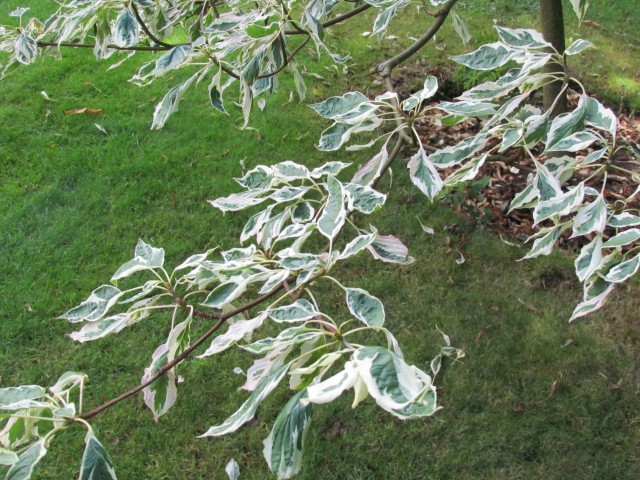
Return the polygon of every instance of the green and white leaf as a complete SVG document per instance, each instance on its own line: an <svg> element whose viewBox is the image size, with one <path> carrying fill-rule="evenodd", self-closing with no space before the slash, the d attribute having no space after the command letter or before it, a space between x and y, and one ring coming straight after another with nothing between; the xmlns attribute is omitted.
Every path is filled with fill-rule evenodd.
<svg viewBox="0 0 640 480"><path fill-rule="evenodd" d="M324 118L336 120L361 105L361 104L369 101L365 95L359 92L348 92L341 96L331 97L320 103L308 105Z"/></svg>
<svg viewBox="0 0 640 480"><path fill-rule="evenodd" d="M373 233L368 233L360 235L352 240L347 244L342 252L339 257L341 259L345 259L357 254L372 244L375 239L377 235L377 231L374 229Z"/></svg>
<svg viewBox="0 0 640 480"><path fill-rule="evenodd" d="M36 40L26 31L19 34L16 38L14 48L14 55L16 60L20 63L27 65L31 64L37 59L38 47Z"/></svg>
<svg viewBox="0 0 640 480"><path fill-rule="evenodd" d="M516 51L497 41L496 43L488 44L482 46L474 52L451 57L455 62L476 70L492 70L505 64L514 57Z"/></svg>
<svg viewBox="0 0 640 480"><path fill-rule="evenodd" d="M586 149L594 142L598 141L598 137L586 131L580 131L582 132L577 132L557 142L552 147L547 149L548 152L558 152L562 151L569 152L577 152Z"/></svg>
<svg viewBox="0 0 640 480"><path fill-rule="evenodd" d="M318 228L321 234L331 240L341 229L346 219L345 196L345 192L342 183L335 179L332 175L327 175L327 182L328 198L318 222Z"/></svg>
<svg viewBox="0 0 640 480"><path fill-rule="evenodd" d="M591 42L583 39L576 39L564 52L565 55L575 55L579 54L585 50L594 46Z"/></svg>
<svg viewBox="0 0 640 480"><path fill-rule="evenodd" d="M100 339L112 334L118 333L131 324L135 323L141 319L142 315L133 316L127 313L121 313L107 317L95 322L84 325L79 331L72 332L67 336L76 342L83 343Z"/></svg>
<svg viewBox="0 0 640 480"><path fill-rule="evenodd" d="M39 399L44 396L46 392L44 388L36 385L25 385L17 387L0 388L0 410L12 410L25 408L31 406L32 402Z"/></svg>
<svg viewBox="0 0 640 480"><path fill-rule="evenodd" d="M637 273L640 267L640 254L636 254L633 258L627 260L615 266L609 271L605 277L605 281L613 283L619 283L624 282Z"/></svg>
<svg viewBox="0 0 640 480"><path fill-rule="evenodd" d="M453 21L454 28L456 32L461 39L465 46L471 41L471 35L467 24L457 12L453 11L452 10L451 14Z"/></svg>
<svg viewBox="0 0 640 480"><path fill-rule="evenodd" d="M591 203L579 208L574 218L573 233L573 237L584 235L586 235L592 232L602 232L606 226L607 220L607 210L606 203L602 195L600 195Z"/></svg>
<svg viewBox="0 0 640 480"><path fill-rule="evenodd" d="M310 174L312 178L317 179L330 174L334 176L338 175L343 169L351 165L350 163L345 163L337 161L330 161L321 166L314 169Z"/></svg>
<svg viewBox="0 0 640 480"><path fill-rule="evenodd" d="M178 107L183 95L190 86L197 74L196 74L183 82L171 88L156 107L153 116L153 120L151 130L158 130L162 129L171 115L178 111Z"/></svg>
<svg viewBox="0 0 640 480"><path fill-rule="evenodd" d="M582 182L574 188L556 197L542 201L534 208L533 215L535 225L549 218L557 216L563 216L568 214L579 205L581 205L584 197L584 182Z"/></svg>
<svg viewBox="0 0 640 480"><path fill-rule="evenodd" d="M202 304L209 307L220 309L232 302L239 297L246 291L248 284L247 279L240 276L235 276L228 281L220 285L213 290Z"/></svg>
<svg viewBox="0 0 640 480"><path fill-rule="evenodd" d="M85 437L85 443L86 445L82 460L79 480L117 480L114 465L106 450L96 437L92 429L89 429Z"/></svg>
<svg viewBox="0 0 640 480"><path fill-rule="evenodd" d="M47 452L47 448L45 444L45 440L42 439L36 442L20 455L18 461L12 465L5 476L5 480L29 480L31 477L37 465Z"/></svg>
<svg viewBox="0 0 640 480"><path fill-rule="evenodd" d="M555 243L566 226L560 225L561 226L541 229L538 235L540 235L534 242L531 249L521 260L538 257L542 255L549 255L553 249Z"/></svg>
<svg viewBox="0 0 640 480"><path fill-rule="evenodd" d="M210 427L200 438L214 436L220 436L234 432L247 422L253 418L259 406L266 397L275 389L286 374L290 365L286 364L272 373L262 381L238 410L219 425Z"/></svg>
<svg viewBox="0 0 640 480"><path fill-rule="evenodd" d="M444 184L433 164L422 147L420 147L417 153L409 160L408 166L412 182L432 201L442 189Z"/></svg>
<svg viewBox="0 0 640 480"><path fill-rule="evenodd" d="M478 134L464 139L457 144L443 148L431 154L428 158L436 167L443 169L456 165L469 158L486 146L488 138L486 134Z"/></svg>
<svg viewBox="0 0 640 480"><path fill-rule="evenodd" d="M204 358L221 352L227 349L237 342L251 334L255 330L261 326L267 317L263 311L255 318L247 320L240 320L230 324L228 330L223 334L216 336L213 340L209 348L202 354L197 356L197 358Z"/></svg>
<svg viewBox="0 0 640 480"><path fill-rule="evenodd" d="M312 330L302 325L288 328L280 332L277 337L269 337L263 338L253 343L245 345L240 345L241 348L257 355L262 355L285 346L291 346L300 344L322 336L322 334L316 330Z"/></svg>
<svg viewBox="0 0 640 480"><path fill-rule="evenodd" d="M164 250L161 248L155 248L140 239L137 244L134 251L134 258L120 267L113 276L111 280L116 281L120 279L125 278L138 271L160 268L164 265Z"/></svg>
<svg viewBox="0 0 640 480"><path fill-rule="evenodd" d="M475 158L468 162L444 180L444 186L451 187L460 183L472 180L476 177L488 157L488 153Z"/></svg>
<svg viewBox="0 0 640 480"><path fill-rule="evenodd" d="M274 164L272 168L275 176L288 181L307 179L311 178L310 177L310 172L306 166L290 161L285 161L275 165Z"/></svg>
<svg viewBox="0 0 640 480"><path fill-rule="evenodd" d="M600 235L598 235L588 244L582 247L580 254L575 261L575 269L578 279L583 282L590 277L600 268L603 259L602 254L602 239Z"/></svg>
<svg viewBox="0 0 640 480"><path fill-rule="evenodd" d="M154 70L151 73L151 75L159 76L176 69L180 67L184 62L191 50L191 45L181 45L173 48L161 56L156 62Z"/></svg>
<svg viewBox="0 0 640 480"><path fill-rule="evenodd" d="M294 209L292 215L292 221L295 223L304 223L308 222L313 219L315 214L315 210L309 202L302 202L297 205Z"/></svg>
<svg viewBox="0 0 640 480"><path fill-rule="evenodd" d="M632 226L636 226L640 225L640 216L632 214L628 212L623 212L611 216L607 223L610 226L616 228L622 228Z"/></svg>
<svg viewBox="0 0 640 480"><path fill-rule="evenodd" d="M232 194L226 197L220 197L214 200L209 200L210 204L223 212L234 211L239 211L259 204L265 201L269 197L260 197L245 193L241 194ZM262 192L254 192L257 194Z"/></svg>
<svg viewBox="0 0 640 480"><path fill-rule="evenodd" d="M603 248L612 248L621 247L630 244L634 243L640 239L640 229L636 228L631 228L633 229L626 230L614 236L604 243Z"/></svg>
<svg viewBox="0 0 640 480"><path fill-rule="evenodd" d="M385 319L385 311L382 302L377 298L365 290L358 288L345 288L346 300L349 310L353 316L368 326L377 327L382 327Z"/></svg>
<svg viewBox="0 0 640 480"><path fill-rule="evenodd" d="M0 447L0 465L6 466L10 466L16 463L19 459L18 455L14 452L10 450Z"/></svg>
<svg viewBox="0 0 640 480"><path fill-rule="evenodd" d="M160 416L164 415L173 405L177 399L177 380L174 368L171 369L148 386L143 389L144 401L148 408L152 411L156 423ZM151 365L146 369L141 381L141 383L145 383L151 379L157 372L169 362L169 345L165 343L159 346L153 354Z"/></svg>
<svg viewBox="0 0 640 480"><path fill-rule="evenodd" d="M608 132L615 138L618 124L618 120L615 114L612 110L605 107L598 101L594 98L588 97L586 101L586 124Z"/></svg>
<svg viewBox="0 0 640 480"><path fill-rule="evenodd" d="M552 46L544 38L540 32L530 29L512 29L499 26L495 26L502 41L508 45L513 47L529 49L547 48Z"/></svg>
<svg viewBox="0 0 640 480"><path fill-rule="evenodd" d="M240 241L244 242L250 238L257 235L261 232L262 228L269 219L273 210L274 205L269 205L267 208L253 215L247 222L244 227L240 237Z"/></svg>
<svg viewBox="0 0 640 480"><path fill-rule="evenodd" d="M364 347L356 351L353 357L357 365L359 376L363 381L368 392L378 405L386 411L401 419L406 419L432 415L438 408L436 402L436 392L429 375L414 366L410 366L402 359L387 349L380 347Z"/></svg>
<svg viewBox="0 0 640 480"><path fill-rule="evenodd" d="M413 94L407 99L402 102L402 109L405 111L412 111L417 107L425 100L432 97L436 93L438 89L438 82L436 77L430 75L425 80L423 88L417 92Z"/></svg>
<svg viewBox="0 0 640 480"><path fill-rule="evenodd" d="M290 399L279 414L268 437L264 441L264 447L263 454L271 471L277 475L279 479L289 479L300 471L305 437L310 424L312 412L312 406L301 402L306 396L306 390L303 389Z"/></svg>
<svg viewBox="0 0 640 480"><path fill-rule="evenodd" d="M115 29L114 42L118 47L127 48L135 46L138 42L138 23L133 12L128 8L121 11L115 22Z"/></svg>
<svg viewBox="0 0 640 480"><path fill-rule="evenodd" d="M58 318L67 320L72 323L76 323L86 321L92 322L101 319L116 303L124 293L117 288L110 285L102 285L93 291L90 296L77 307L70 310Z"/></svg>
<svg viewBox="0 0 640 480"><path fill-rule="evenodd" d="M348 183L345 187L347 195L348 207L349 210L356 210L365 214L370 214L382 207L386 200L387 196L384 194L379 192L368 186L365 186L352 183Z"/></svg>
<svg viewBox="0 0 640 480"><path fill-rule="evenodd" d="M413 263L415 259L409 255L408 249L400 240L395 237L390 235L386 236L376 235L375 239L367 248L375 259L390 263L397 263L405 265Z"/></svg>
<svg viewBox="0 0 640 480"><path fill-rule="evenodd" d="M305 299L298 299L292 304L268 310L266 312L270 318L279 323L286 323L299 322L309 320L318 315L318 312L314 305Z"/></svg>

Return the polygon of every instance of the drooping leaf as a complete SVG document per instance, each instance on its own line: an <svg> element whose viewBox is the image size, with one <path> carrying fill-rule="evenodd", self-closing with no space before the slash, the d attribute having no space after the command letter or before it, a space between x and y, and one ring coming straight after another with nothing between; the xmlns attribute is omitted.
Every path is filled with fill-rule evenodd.
<svg viewBox="0 0 640 480"><path fill-rule="evenodd" d="M121 11L116 20L115 25L114 43L119 47L124 48L134 47L138 42L138 23L133 12L129 7Z"/></svg>
<svg viewBox="0 0 640 480"><path fill-rule="evenodd" d="M85 443L86 445L82 460L79 480L117 480L114 465L103 445L99 441L91 428L85 436Z"/></svg>
<svg viewBox="0 0 640 480"><path fill-rule="evenodd" d="M410 160L408 165L412 182L430 199L433 200L437 194L441 191L444 184L433 164L421 146L418 151Z"/></svg>
<svg viewBox="0 0 640 480"><path fill-rule="evenodd" d="M432 415L437 411L436 392L429 375L414 366L410 366L402 359L387 349L380 347L364 347L356 351L353 357L357 364L359 375L371 396L381 408L401 419L406 419Z"/></svg>
<svg viewBox="0 0 640 480"><path fill-rule="evenodd" d="M225 420L222 424L211 427L202 435L198 438L213 436L221 436L235 431L253 418L257 409L264 399L275 389L286 374L290 365L286 364L275 371L265 378L252 393L249 397L237 411Z"/></svg>
<svg viewBox="0 0 640 480"><path fill-rule="evenodd" d="M604 230L607 220L607 210L605 201L602 195L599 195L593 202L578 209L577 213L574 218L573 233L572 237L586 235L592 232L601 232Z"/></svg>
<svg viewBox="0 0 640 480"><path fill-rule="evenodd" d="M318 228L319 232L330 240L335 236L342 227L346 219L345 196L345 192L342 184L332 176L328 174L327 181L328 198L318 221Z"/></svg>
<svg viewBox="0 0 640 480"><path fill-rule="evenodd" d="M45 444L45 440L43 439L36 442L20 455L18 461L11 466L5 477L5 480L29 480L31 477L35 468L40 461L47 453L47 448Z"/></svg>
<svg viewBox="0 0 640 480"><path fill-rule="evenodd" d="M175 403L177 396L177 380L174 369L170 369L143 390L145 403L152 412L154 416L154 420L157 422L160 416L164 415ZM169 360L169 346L166 344L161 344L153 354L151 365L146 369L141 381L141 383L145 383L155 376L161 368L167 364Z"/></svg>
<svg viewBox="0 0 640 480"><path fill-rule="evenodd" d="M28 65L32 63L37 59L38 47L36 40L27 32L22 32L16 38L14 48L15 59L22 64Z"/></svg>
<svg viewBox="0 0 640 480"><path fill-rule="evenodd" d="M574 208L581 204L584 197L584 182L580 182L575 188L550 199L542 201L534 208L533 216L536 224L554 216L561 216L566 215L571 212Z"/></svg>
<svg viewBox="0 0 640 480"><path fill-rule="evenodd" d="M158 76L162 75L181 66L187 57L187 56L191 50L191 45L180 45L173 48L161 56L156 62L155 67L151 74Z"/></svg>
<svg viewBox="0 0 640 480"><path fill-rule="evenodd" d="M575 270L578 278L582 283L598 270L602 262L602 239L599 235L594 238L592 242L582 247L580 254L575 261Z"/></svg>
<svg viewBox="0 0 640 480"><path fill-rule="evenodd" d="M264 441L264 447L263 454L271 471L277 475L279 479L289 479L299 471L301 464L305 437L310 423L312 412L312 406L301 402L306 397L306 390L303 389L290 399L279 414L268 437Z"/></svg>

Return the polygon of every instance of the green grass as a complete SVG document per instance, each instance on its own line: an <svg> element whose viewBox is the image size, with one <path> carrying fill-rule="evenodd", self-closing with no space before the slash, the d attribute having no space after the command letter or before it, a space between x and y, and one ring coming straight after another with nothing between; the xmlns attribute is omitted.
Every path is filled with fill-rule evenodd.
<svg viewBox="0 0 640 480"><path fill-rule="evenodd" d="M387 304L388 324L400 341L410 362L425 368L441 343L438 327L468 354L462 362L446 367L438 386L443 410L428 420L403 423L383 413L369 401L352 411L350 395L315 412L300 479L318 479L637 478L640 474L638 374L638 281L620 290L600 314L571 325L565 322L580 295L570 253L562 252L530 262L517 262L526 249L508 245L442 206L431 206L410 183L404 168L395 168L389 205L373 219L383 233L394 233L404 240L417 260L411 267L393 267L358 258L335 275L378 296ZM0 327L0 386L34 383L50 386L64 370L82 370L90 376L85 405L92 407L138 383L153 351L166 337L167 318L156 317L96 344L76 345L64 336L74 328L56 317L82 300L129 258L138 237L165 248L169 264L175 265L191 253L218 245L232 248L247 216L218 214L205 200L237 191L229 178L241 175L240 161L246 158L246 167L289 159L315 165L329 158L312 148L325 124L304 105L289 102L286 88L268 102L264 113L256 111L251 124L260 132L238 130L239 114L219 116L208 106L204 87L188 94L180 110L160 133L148 131L154 107L173 78L141 90L125 82L133 72L135 60L110 73L87 52L70 52L63 61L48 61L19 71L0 84ZM235 390L243 381L230 371L236 364L246 369L250 360L234 351L206 360L190 360L184 367L178 403L156 426L140 395L113 408L93 420L99 437L114 458L120 479L224 479L223 467L231 457L240 462L243 479L263 479L268 472L261 454L263 440L288 393L280 389L261 409L255 424L223 439L201 440L194 438L235 410L245 396ZM366 66L394 51L403 40L384 40L379 47L358 36L358 25L337 29L338 38L354 38L354 73L343 80L309 59L308 68L324 75L330 85L317 83L325 96L352 87L379 89L366 73ZM83 447L80 429L56 438L36 478L76 478ZM66 110L83 107L104 109L100 116L64 115ZM448 252L447 237L462 249L467 262L457 265L457 252ZM361 163L365 155L337 153L330 158ZM433 237L422 232L416 217L437 230ZM422 58L442 60L442 55L431 47ZM0 18L18 2L0 4ZM471 22L490 23L489 12ZM45 101L40 92L45 90L54 102ZM93 124L101 124L109 134L102 134Z"/></svg>

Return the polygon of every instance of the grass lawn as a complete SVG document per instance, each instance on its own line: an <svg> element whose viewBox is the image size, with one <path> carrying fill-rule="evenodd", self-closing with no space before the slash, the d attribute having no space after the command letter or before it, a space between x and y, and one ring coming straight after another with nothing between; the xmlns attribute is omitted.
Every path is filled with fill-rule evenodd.
<svg viewBox="0 0 640 480"><path fill-rule="evenodd" d="M381 231L401 237L418 261L409 267L389 266L358 257L335 275L350 285L364 287L386 303L389 328L397 335L408 361L424 368L442 344L437 326L467 353L463 361L447 367L439 381L440 401L444 409L428 420L403 423L379 410L370 400L352 411L350 395L315 411L300 479L553 479L557 478L628 479L640 477L640 317L640 286L637 279L619 290L600 313L570 325L566 321L582 293L573 272L573 255L565 251L528 262L517 262L527 248L509 245L442 205L432 205L411 184L404 168L395 168L389 203L374 219ZM138 384L154 350L166 338L168 318L157 316L97 343L78 345L65 337L74 327L56 317L82 301L130 257L138 237L165 249L168 265L176 265L189 255L215 246L234 247L247 215L221 215L205 201L237 190L230 178L255 165L290 160L315 165L330 159L312 147L326 125L303 104L288 103L290 80L252 117L252 130L238 130L239 111L223 117L208 106L205 87L189 92L178 112L161 132L149 131L153 108L177 77L140 89L126 82L135 70L136 59L109 73L89 52L66 52L63 62L50 59L14 73L0 84L0 387L32 383L49 386L66 370L86 371L90 380L85 399L88 409ZM262 456L262 442L289 393L281 388L261 407L256 422L232 435L211 441L194 438L232 413L246 396L236 390L244 381L231 371L237 365L246 370L252 359L233 351L212 358L186 362L177 405L155 425L140 396L118 404L91 422L114 460L120 479L224 479L224 464L233 457L240 463L242 479L267 479L268 470ZM635 1L592 1L593 17L603 28L570 26L570 35L585 33L599 48L592 58L574 66L598 93L640 103L638 42L624 12ZM307 56L308 69L323 75L309 101L353 88L380 89L366 73L369 65L399 48L406 40L384 39L379 46L357 35L370 27L370 22L335 29L336 38L354 47L353 74L337 76ZM35 479L77 478L83 446L80 428L56 438ZM493 18L511 25L532 20L531 1L518 10L503 7L514 2L485 0L473 15L470 0L459 10L477 32L473 45L489 40ZM420 56L423 63L443 64L444 54L431 46ZM443 35L453 55L464 48L448 27ZM366 155L340 152L330 158L360 164ZM447 253L449 242L460 245L467 262L458 266L456 253ZM65 115L65 111L81 108L102 109L101 115ZM11 0L0 3L0 19L22 2ZM424 234L417 219L436 229L434 236ZM409 17L397 30L421 28ZM33 1L32 10L50 8L50 2Z"/></svg>

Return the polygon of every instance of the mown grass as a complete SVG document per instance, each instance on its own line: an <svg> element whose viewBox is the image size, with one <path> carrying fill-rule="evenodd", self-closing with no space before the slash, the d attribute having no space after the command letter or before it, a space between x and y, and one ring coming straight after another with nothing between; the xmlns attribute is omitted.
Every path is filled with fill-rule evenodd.
<svg viewBox="0 0 640 480"><path fill-rule="evenodd" d="M408 360L424 368L442 343L436 325L468 354L462 362L447 366L438 386L443 410L429 420L403 423L383 414L369 401L353 411L347 397L316 411L300 478L442 479L451 478L638 478L638 427L638 281L620 291L600 314L569 326L566 321L581 292L572 272L572 256L565 251L531 262L516 262L526 249L508 245L442 206L432 206L412 187L403 168L395 168L389 204L373 221L382 231L400 236L418 260L410 267L386 266L365 258L355 260L336 275L377 295L387 304L388 323L399 338ZM76 345L63 336L74 329L56 317L85 298L129 258L138 237L166 249L168 262L175 265L189 254L217 245L233 247L246 215L219 215L204 200L236 191L230 178L240 175L243 158L247 167L289 159L314 164L328 159L312 147L324 125L306 106L289 102L286 88L268 101L264 112L256 111L251 123L259 132L238 130L239 114L218 116L208 107L203 88L188 95L181 109L160 133L148 131L153 108L173 78L141 90L125 82L133 73L135 60L110 73L87 52L69 52L63 61L49 61L18 71L0 85L0 197L0 386L35 383L49 386L64 370L82 370L91 377L85 404L91 407L137 384L154 348L166 337L167 318L156 317L96 344ZM115 459L120 479L224 479L223 466L232 457L240 462L243 479L267 478L261 443L288 393L280 389L261 409L254 425L226 438L199 441L195 437L233 412L245 396L235 390L243 381L230 372L236 364L246 369L251 360L235 351L185 365L178 403L156 426L139 396L119 404L93 420L99 436ZM328 84L318 81L317 87L323 97L353 87L379 89L364 72L379 56L389 55L403 40L384 40L379 47L358 36L360 25L338 29L338 38L353 39L355 64L346 79L333 74L312 59L305 60L309 69L325 75ZM76 478L82 453L82 433L78 430L56 438L37 478ZM66 110L84 107L104 110L100 116L64 115ZM331 158L361 162L363 155L338 153ZM449 252L448 243L460 248L467 262L457 265L458 252ZM416 218L436 229L434 237L423 232ZM19 2L0 4L1 17ZM434 59L437 50L429 49L423 56ZM339 300L328 293L325 304ZM46 91L53 102L46 101L39 92Z"/></svg>

